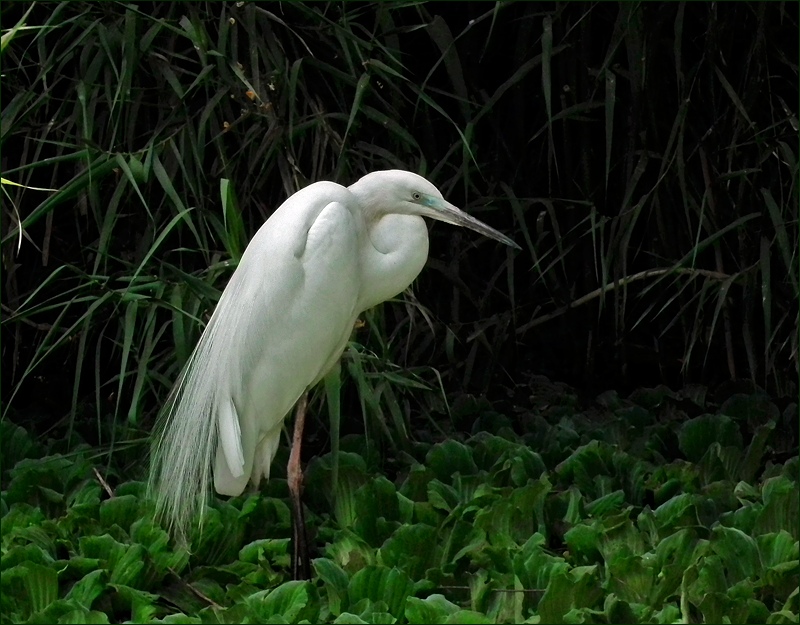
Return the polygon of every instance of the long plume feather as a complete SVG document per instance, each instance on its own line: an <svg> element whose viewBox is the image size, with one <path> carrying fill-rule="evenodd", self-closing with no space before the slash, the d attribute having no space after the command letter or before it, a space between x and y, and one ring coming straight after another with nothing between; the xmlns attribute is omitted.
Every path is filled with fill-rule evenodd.
<svg viewBox="0 0 800 625"><path fill-rule="evenodd" d="M236 379L236 372L241 370L240 364L231 360L231 355L236 353L237 336L223 334L241 330L250 311L247 305L230 305L237 301L243 280L235 273L223 294L206 328L183 370L164 407L157 426L152 447L148 491L150 498L156 502L156 518L164 522L167 528L181 543L186 544L188 533L193 524L202 525L202 510L208 499L212 481L212 464L217 448L219 436L217 420L220 393L230 393L230 389L221 386L221 373L229 380Z"/></svg>

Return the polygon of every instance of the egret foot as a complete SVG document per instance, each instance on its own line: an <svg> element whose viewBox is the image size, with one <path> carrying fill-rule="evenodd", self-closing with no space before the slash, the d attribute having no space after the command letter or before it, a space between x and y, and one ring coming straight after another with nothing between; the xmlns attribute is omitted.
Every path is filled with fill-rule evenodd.
<svg viewBox="0 0 800 625"><path fill-rule="evenodd" d="M305 417L308 401L308 395L306 391L297 402L292 444L287 471L288 484L291 500L293 527L292 550L292 574L294 580L310 579L310 568L308 554L308 542L302 501L303 477L301 462L301 449Z"/></svg>

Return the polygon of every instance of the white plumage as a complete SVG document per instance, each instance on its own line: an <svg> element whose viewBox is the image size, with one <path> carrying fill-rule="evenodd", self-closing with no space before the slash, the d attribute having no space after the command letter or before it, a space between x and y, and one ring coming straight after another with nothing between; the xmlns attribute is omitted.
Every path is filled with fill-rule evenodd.
<svg viewBox="0 0 800 625"><path fill-rule="evenodd" d="M177 383L164 410L152 453L150 483L159 512L181 537L208 497L212 462L214 490L223 495L240 495L251 480L256 486L262 477L269 478L270 466L278 446L283 420L303 393L321 379L341 357L359 313L404 291L421 271L427 259L428 238L423 216L470 228L516 248L513 241L446 202L434 185L416 174L398 170L372 172L347 188L331 182L317 182L295 193L278 208L253 237Z"/></svg>

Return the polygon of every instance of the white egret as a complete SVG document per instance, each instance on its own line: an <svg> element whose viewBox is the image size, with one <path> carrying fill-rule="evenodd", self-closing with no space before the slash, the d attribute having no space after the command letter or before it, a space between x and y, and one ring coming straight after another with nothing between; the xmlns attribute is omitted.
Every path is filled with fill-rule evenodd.
<svg viewBox="0 0 800 625"><path fill-rule="evenodd" d="M233 496L241 494L249 482L257 486L262 477L269 478L270 466L278 447L283 421L294 405L298 405L295 433L288 473L295 525L295 550L302 525L300 451L307 390L318 382L340 359L359 314L405 290L422 270L428 255L428 232L422 216L468 228L513 247L519 247L509 238L448 203L436 187L421 176L400 169L369 173L347 188L332 182L316 182L290 196L259 229L244 253L166 405L152 451L150 485L160 515L181 538L208 498L213 463L213 485L218 494Z"/></svg>

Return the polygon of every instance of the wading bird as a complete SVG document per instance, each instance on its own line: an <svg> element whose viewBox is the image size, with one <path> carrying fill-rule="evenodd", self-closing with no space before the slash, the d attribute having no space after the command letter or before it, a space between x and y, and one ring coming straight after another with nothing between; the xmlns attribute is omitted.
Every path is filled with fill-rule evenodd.
<svg viewBox="0 0 800 625"><path fill-rule="evenodd" d="M422 270L428 256L428 231L422 216L467 228L518 249L512 240L447 202L436 187L420 175L400 170L371 172L347 188L332 182L316 182L290 196L261 227L246 249L198 343L178 379L163 412L152 450L149 486L159 514L171 529L182 538L208 497L213 463L213 485L219 495L239 496L250 481L256 486L262 477L268 478L286 415L297 404L294 436L288 471L294 526L294 573L309 576L300 496L302 487L300 448L308 391L338 363L360 313L404 291Z"/></svg>

